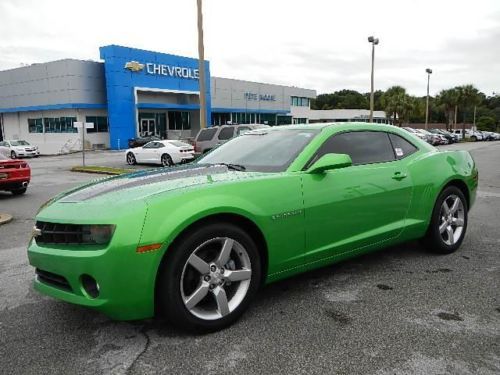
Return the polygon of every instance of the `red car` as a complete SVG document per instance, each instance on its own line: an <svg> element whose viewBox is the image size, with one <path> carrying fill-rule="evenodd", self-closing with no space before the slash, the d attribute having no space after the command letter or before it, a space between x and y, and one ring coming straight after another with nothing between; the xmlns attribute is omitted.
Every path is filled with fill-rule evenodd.
<svg viewBox="0 0 500 375"><path fill-rule="evenodd" d="M11 191L15 195L20 195L25 193L31 177L31 170L29 166L25 161L19 160L13 160L5 157L4 155L0 154L0 191Z"/></svg>

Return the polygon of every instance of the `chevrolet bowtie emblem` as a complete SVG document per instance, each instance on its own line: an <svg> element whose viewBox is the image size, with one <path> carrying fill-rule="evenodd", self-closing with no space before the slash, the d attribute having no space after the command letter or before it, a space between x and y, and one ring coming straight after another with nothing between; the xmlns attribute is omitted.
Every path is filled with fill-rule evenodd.
<svg viewBox="0 0 500 375"><path fill-rule="evenodd" d="M34 228L33 226L32 233L32 237L37 237L41 235L42 233L42 231L40 229L35 226Z"/></svg>
<svg viewBox="0 0 500 375"><path fill-rule="evenodd" d="M144 68L144 64L142 64L136 61L130 61L125 64L124 68L129 70L133 72L137 72L142 70Z"/></svg>

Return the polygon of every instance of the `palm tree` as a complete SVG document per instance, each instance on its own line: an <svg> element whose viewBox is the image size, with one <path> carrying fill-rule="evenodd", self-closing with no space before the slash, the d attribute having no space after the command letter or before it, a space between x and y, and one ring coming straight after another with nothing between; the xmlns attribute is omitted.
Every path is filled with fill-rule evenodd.
<svg viewBox="0 0 500 375"><path fill-rule="evenodd" d="M477 88L470 84L458 87L458 102L460 106L462 106L463 117L462 132L463 137L465 138L465 127L466 113L468 109L472 106L479 104L481 99L480 94Z"/></svg>
<svg viewBox="0 0 500 375"><path fill-rule="evenodd" d="M450 88L452 89L443 90L438 94L437 99L438 104L443 108L447 121L447 128L449 131L452 127L452 123L454 123L454 119L456 110L459 103L459 92L458 88Z"/></svg>
<svg viewBox="0 0 500 375"><path fill-rule="evenodd" d="M403 120L402 116L404 111L405 103L407 100L408 95L406 94L406 90L400 86L393 86L386 90L386 92L382 95L381 99L381 103L386 113L393 117L393 123L400 126Z"/></svg>

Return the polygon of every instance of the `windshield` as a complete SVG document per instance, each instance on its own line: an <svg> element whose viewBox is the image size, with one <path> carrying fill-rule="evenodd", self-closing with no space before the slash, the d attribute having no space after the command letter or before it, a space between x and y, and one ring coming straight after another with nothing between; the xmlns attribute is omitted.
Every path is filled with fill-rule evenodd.
<svg viewBox="0 0 500 375"><path fill-rule="evenodd" d="M316 130L290 129L274 131L263 129L251 131L229 141L198 160L197 164L231 164L242 166L244 170L248 171L271 172L280 172L285 171L295 158L314 137L319 132Z"/></svg>
<svg viewBox="0 0 500 375"><path fill-rule="evenodd" d="M29 146L29 143L23 140L19 140L17 141L12 141L10 142L12 146Z"/></svg>

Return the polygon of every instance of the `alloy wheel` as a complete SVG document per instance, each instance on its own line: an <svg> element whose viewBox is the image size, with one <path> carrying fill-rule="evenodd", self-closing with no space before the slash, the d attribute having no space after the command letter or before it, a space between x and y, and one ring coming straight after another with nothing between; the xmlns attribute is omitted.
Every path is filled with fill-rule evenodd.
<svg viewBox="0 0 500 375"><path fill-rule="evenodd" d="M229 237L218 237L209 240L198 246L190 255L183 269L180 281L180 291L184 305L191 314L203 320L214 320L223 318L233 312L243 301L250 287L252 273L250 257L247 251L241 243Z"/></svg>
<svg viewBox="0 0 500 375"><path fill-rule="evenodd" d="M174 165L173 164L171 157L168 155L163 155L161 158L161 164L165 167Z"/></svg>
<svg viewBox="0 0 500 375"><path fill-rule="evenodd" d="M129 165L133 165L135 162L135 158L133 154L129 153L127 156L127 162Z"/></svg>
<svg viewBox="0 0 500 375"><path fill-rule="evenodd" d="M464 205L460 197L454 194L450 195L443 201L440 212L439 228L439 232L443 241L447 245L453 245L459 241L463 233L465 222L465 216Z"/></svg>

